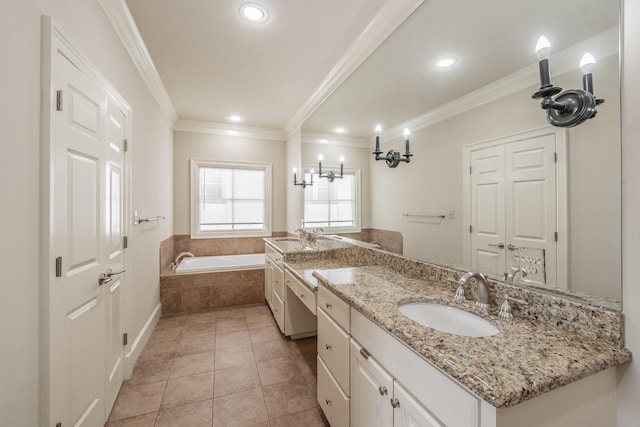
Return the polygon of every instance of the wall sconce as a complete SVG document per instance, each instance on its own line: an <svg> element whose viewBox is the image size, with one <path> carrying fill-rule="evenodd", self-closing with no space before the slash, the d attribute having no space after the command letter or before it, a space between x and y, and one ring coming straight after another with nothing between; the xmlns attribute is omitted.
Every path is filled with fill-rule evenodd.
<svg viewBox="0 0 640 427"><path fill-rule="evenodd" d="M297 169L293 168L294 185L297 185L302 186L303 189L307 187L308 186L313 186L313 177L314 171L312 168L310 172L311 176L310 181L308 184L304 179L298 183L297 178Z"/></svg>
<svg viewBox="0 0 640 427"><path fill-rule="evenodd" d="M539 60L540 81L541 85L540 89L531 96L535 99L541 99L541 108L547 111L547 121L552 125L560 127L571 127L576 126L597 115L596 106L602 104L605 100L596 98L593 94L593 84L591 71L596 61L591 54L586 53L580 62L580 67L583 73L583 90L575 89L562 91L562 88L553 86L550 81L549 63L548 59L550 51L549 41L541 35L536 45L536 54Z"/></svg>
<svg viewBox="0 0 640 427"><path fill-rule="evenodd" d="M375 129L376 135L376 142L375 151L371 154L375 154L375 161L385 160L388 167L393 168L397 167L401 161L408 163L410 162L410 157L414 156L410 152L409 143L409 139L410 133L409 129L405 128L403 134L405 141L405 154L401 155L399 151L395 150L389 150L387 154L383 157L379 155L383 152L380 149L380 144L379 140L381 132L381 126L377 125Z"/></svg>
<svg viewBox="0 0 640 427"><path fill-rule="evenodd" d="M319 165L319 178L327 178L328 182L334 182L334 179L338 178L341 179L343 178L343 168L344 158L342 155L339 159L340 163L340 174L338 175L333 171L332 171L327 172L329 173L323 174L322 170L322 166L323 156L321 153L318 157Z"/></svg>

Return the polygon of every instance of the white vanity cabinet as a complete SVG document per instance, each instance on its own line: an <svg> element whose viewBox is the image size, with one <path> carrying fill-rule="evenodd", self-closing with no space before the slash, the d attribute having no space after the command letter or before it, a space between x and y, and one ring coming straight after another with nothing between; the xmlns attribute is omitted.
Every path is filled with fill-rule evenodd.
<svg viewBox="0 0 640 427"><path fill-rule="evenodd" d="M312 336L316 335L317 328L316 307L316 297L314 292L299 280L285 267L283 283L284 307L284 334L294 339Z"/></svg>
<svg viewBox="0 0 640 427"><path fill-rule="evenodd" d="M389 426L400 427L444 427L441 423L408 392L391 374L375 361L371 354L355 340L351 338L351 385L352 389L351 410L351 426L360 426L385 427Z"/></svg>
<svg viewBox="0 0 640 427"><path fill-rule="evenodd" d="M317 398L324 413L332 427L346 427L350 425L350 380L349 376L350 311L349 305L322 286L319 286L317 296L317 320L318 330L317 335L318 357Z"/></svg>
<svg viewBox="0 0 640 427"><path fill-rule="evenodd" d="M283 255L275 249L269 245L265 243L265 258L267 265L265 272L265 299L271 310L280 330L284 333L285 329L285 306L284 302L285 298L284 287L284 272L282 264L283 260Z"/></svg>

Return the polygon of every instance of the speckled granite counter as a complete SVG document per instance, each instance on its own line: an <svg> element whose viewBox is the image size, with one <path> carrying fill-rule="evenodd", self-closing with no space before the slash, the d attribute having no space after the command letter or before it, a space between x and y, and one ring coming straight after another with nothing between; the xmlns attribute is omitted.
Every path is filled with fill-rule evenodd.
<svg viewBox="0 0 640 427"><path fill-rule="evenodd" d="M440 286L421 279L411 278L384 266L344 267L336 260L292 262L290 266L303 276L306 270L315 270L314 276L344 300L411 348L489 403L498 408L512 406L538 395L631 360L631 352L602 340L592 340L545 323L523 318L508 320L498 317L498 307L494 306L486 314L476 308L472 300L455 301L449 287ZM398 304L419 301L442 303L477 314L493 323L501 332L495 336L475 338L448 334L421 325L400 314Z"/></svg>

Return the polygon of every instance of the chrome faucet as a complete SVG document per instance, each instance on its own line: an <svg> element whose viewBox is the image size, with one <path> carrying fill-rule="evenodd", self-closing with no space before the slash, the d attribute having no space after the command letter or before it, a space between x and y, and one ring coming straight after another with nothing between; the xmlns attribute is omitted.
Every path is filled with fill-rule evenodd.
<svg viewBox="0 0 640 427"><path fill-rule="evenodd" d="M182 259L185 257L195 257L193 253L189 252L183 252L179 253L171 264L171 266L173 269L177 268L177 267Z"/></svg>
<svg viewBox="0 0 640 427"><path fill-rule="evenodd" d="M521 278L527 277L527 271L522 267L513 266L508 269L504 274L504 279L505 281L510 283L514 283L519 272L521 274Z"/></svg>
<svg viewBox="0 0 640 427"><path fill-rule="evenodd" d="M477 286L476 294L477 296L476 305L485 309L490 307L490 297L487 279L482 273L476 272L467 272L460 277L456 282L460 285L456 292L455 299L465 299L464 292L464 288L470 279L475 278Z"/></svg>
<svg viewBox="0 0 640 427"><path fill-rule="evenodd" d="M294 231L299 234L298 235L300 242L301 246L303 246L304 247L307 243L308 235L307 237L307 233L303 228L299 228Z"/></svg>

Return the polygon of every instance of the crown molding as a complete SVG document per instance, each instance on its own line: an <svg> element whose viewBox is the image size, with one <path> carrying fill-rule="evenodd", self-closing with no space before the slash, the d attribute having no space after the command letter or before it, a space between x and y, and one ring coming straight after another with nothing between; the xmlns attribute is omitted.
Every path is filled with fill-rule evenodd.
<svg viewBox="0 0 640 427"><path fill-rule="evenodd" d="M422 115L407 121L390 129L384 133L388 136L380 138L383 143L401 137L404 128L408 128L412 131L429 126L496 100L516 92L538 84L539 78L539 71L537 62L531 65L450 102L442 105ZM550 56L549 60L553 67L552 70L554 75L560 75L576 69L580 57L588 50L601 59L618 53L620 49L620 27L614 27Z"/></svg>
<svg viewBox="0 0 640 427"><path fill-rule="evenodd" d="M338 146L358 148L369 148L369 140L365 138L359 138L342 136L338 136L331 134L309 133L304 133L302 136L302 144L309 144L334 145Z"/></svg>
<svg viewBox="0 0 640 427"><path fill-rule="evenodd" d="M282 130L278 129L259 128L232 124L217 123L179 119L174 123L174 131L208 134L226 136L249 138L265 140L281 141L285 142L285 136Z"/></svg>
<svg viewBox="0 0 640 427"><path fill-rule="evenodd" d="M124 0L98 0L104 12L140 74L145 83L158 104L162 112L171 125L173 126L178 117L177 113L157 71L149 53L127 6Z"/></svg>
<svg viewBox="0 0 640 427"><path fill-rule="evenodd" d="M301 128L302 124L358 67L409 16L422 4L424 0L388 0L376 15L329 73L310 97L296 112L286 124L284 130L286 137L290 138L295 131Z"/></svg>

